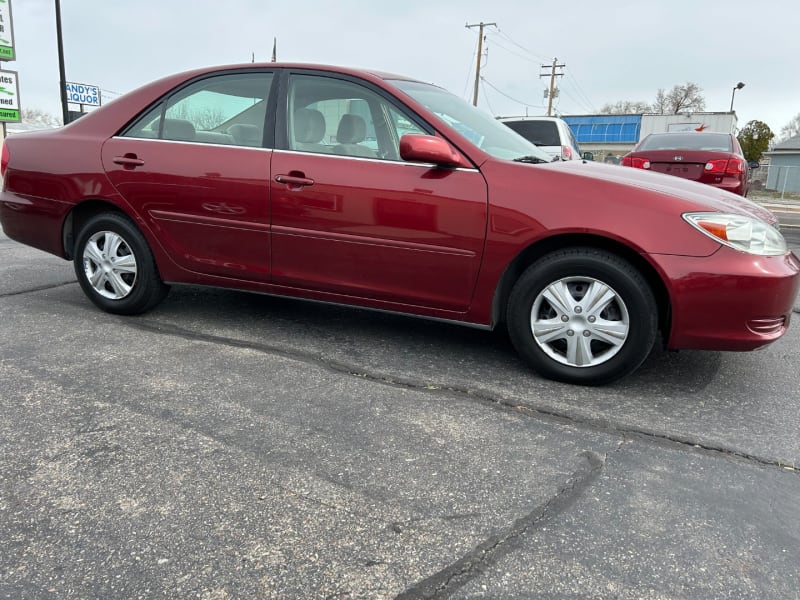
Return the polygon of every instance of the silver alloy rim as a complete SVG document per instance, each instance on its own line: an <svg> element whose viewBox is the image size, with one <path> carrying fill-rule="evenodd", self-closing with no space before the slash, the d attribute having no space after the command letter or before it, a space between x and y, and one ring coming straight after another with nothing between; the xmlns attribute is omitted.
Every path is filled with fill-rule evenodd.
<svg viewBox="0 0 800 600"><path fill-rule="evenodd" d="M569 277L557 281L544 288L535 299L531 310L530 327L537 345L552 359L564 365L575 367L590 367L605 363L618 353L627 339L630 327L628 310L624 302L614 289L599 280L589 277Z"/></svg>
<svg viewBox="0 0 800 600"><path fill-rule="evenodd" d="M129 295L135 284L137 273L137 265L136 260L127 242L117 233L110 231L102 231L92 235L85 246L83 253L83 264L86 278L96 292L107 299L116 300L122 299Z"/></svg>

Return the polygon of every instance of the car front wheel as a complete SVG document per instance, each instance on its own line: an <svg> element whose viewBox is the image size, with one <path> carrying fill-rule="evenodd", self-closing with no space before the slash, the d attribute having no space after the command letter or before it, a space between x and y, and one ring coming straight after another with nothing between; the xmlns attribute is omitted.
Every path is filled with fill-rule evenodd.
<svg viewBox="0 0 800 600"><path fill-rule="evenodd" d="M148 310L163 300L170 288L160 280L152 254L143 236L128 218L118 213L105 213L94 216L85 223L78 235L74 256L74 268L81 287L92 302L105 311L118 314L137 314Z"/></svg>
<svg viewBox="0 0 800 600"><path fill-rule="evenodd" d="M614 254L594 248L572 248L554 252L543 257L525 271L512 289L507 310L507 321L510 337L516 349L531 367L546 377L563 382L587 385L605 384L629 374L641 365L653 347L657 328L657 307L652 291L642 275L630 264Z"/></svg>

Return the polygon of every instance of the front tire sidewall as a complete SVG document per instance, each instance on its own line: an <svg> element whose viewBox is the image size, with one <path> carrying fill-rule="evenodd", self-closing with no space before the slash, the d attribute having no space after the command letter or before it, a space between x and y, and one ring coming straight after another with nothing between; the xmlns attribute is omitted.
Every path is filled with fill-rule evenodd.
<svg viewBox="0 0 800 600"><path fill-rule="evenodd" d="M75 247L73 264L77 278L84 292L91 301L100 308L110 313L128 315L144 312L162 300L169 288L160 281L152 255L144 238L135 226L127 217L114 213L106 213L92 218L85 224L79 233ZM96 291L87 277L84 266L84 250L90 238L97 233L105 231L112 232L120 236L128 247L136 260L137 272L134 283L130 291L124 298L112 299L105 297Z"/></svg>
<svg viewBox="0 0 800 600"><path fill-rule="evenodd" d="M509 300L507 319L510 338L519 353L532 368L544 376L558 381L586 385L600 385L614 381L634 371L647 357L655 342L657 326L657 308L652 292L641 274L628 263L610 253L592 249L576 249L556 252L541 259L526 270L515 285ZM629 317L628 335L619 351L605 362L594 366L578 367L563 364L548 356L536 342L531 329L531 312L535 299L546 287L559 280L572 276L593 278L611 287L627 308Z"/></svg>

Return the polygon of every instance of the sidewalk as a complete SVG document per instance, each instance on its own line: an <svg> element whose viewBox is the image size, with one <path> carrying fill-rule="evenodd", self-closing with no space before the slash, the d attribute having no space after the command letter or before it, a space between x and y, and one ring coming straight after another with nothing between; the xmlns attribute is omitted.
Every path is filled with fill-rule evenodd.
<svg viewBox="0 0 800 600"><path fill-rule="evenodd" d="M776 209L792 212L800 212L800 195L793 193L787 193L782 196L780 192L768 191L763 190L755 191L751 190L748 195L747 199L762 205L771 210Z"/></svg>

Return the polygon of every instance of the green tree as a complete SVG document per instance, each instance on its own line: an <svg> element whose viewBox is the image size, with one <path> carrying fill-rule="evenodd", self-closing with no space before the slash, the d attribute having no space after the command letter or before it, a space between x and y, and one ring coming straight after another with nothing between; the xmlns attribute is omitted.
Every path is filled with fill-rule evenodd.
<svg viewBox="0 0 800 600"><path fill-rule="evenodd" d="M752 120L743 127L737 137L747 161L759 161L764 152L769 148L770 141L776 136L767 124L758 120Z"/></svg>

